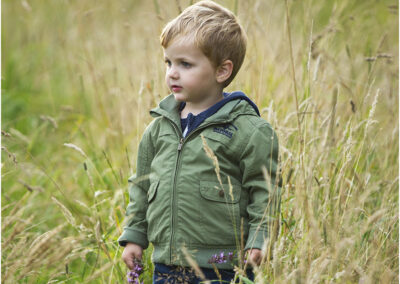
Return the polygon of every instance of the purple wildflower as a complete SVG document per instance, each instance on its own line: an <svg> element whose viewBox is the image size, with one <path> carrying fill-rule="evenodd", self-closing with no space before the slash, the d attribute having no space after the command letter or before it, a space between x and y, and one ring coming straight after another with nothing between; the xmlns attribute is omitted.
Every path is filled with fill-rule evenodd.
<svg viewBox="0 0 400 284"><path fill-rule="evenodd" d="M136 262L135 261L133 269L127 273L127 277L128 283L133 284L143 284L143 282L140 282L139 277L142 272L143 272L143 268L141 264Z"/></svg>
<svg viewBox="0 0 400 284"><path fill-rule="evenodd" d="M223 263L227 263L227 261L232 261L234 256L232 252L229 252L226 256L224 252L220 252L219 254L214 254L208 261L208 263L219 263L217 264Z"/></svg>

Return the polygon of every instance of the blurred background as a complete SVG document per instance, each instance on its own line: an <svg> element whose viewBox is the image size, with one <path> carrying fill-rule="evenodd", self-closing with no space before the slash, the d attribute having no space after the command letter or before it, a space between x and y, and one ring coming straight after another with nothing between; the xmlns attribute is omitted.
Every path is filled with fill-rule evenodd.
<svg viewBox="0 0 400 284"><path fill-rule="evenodd" d="M121 250L116 241L122 230L128 197L127 178L135 172L137 147L144 129L151 119L148 111L169 93L163 78L165 69L159 38L163 26L194 1L175 0L55 1L3 0L1 5L2 169L1 213L2 283L125 283L127 270L121 259ZM242 90L259 106L263 116L276 130L280 143L280 158L283 178L281 226L264 250L268 256L257 271L257 283L398 283L398 139L399 135L398 102L398 2L365 0L341 1L222 0L216 1L234 12L247 32L248 48L244 64L227 91ZM144 256L145 270L141 280L152 283L151 246Z"/></svg>

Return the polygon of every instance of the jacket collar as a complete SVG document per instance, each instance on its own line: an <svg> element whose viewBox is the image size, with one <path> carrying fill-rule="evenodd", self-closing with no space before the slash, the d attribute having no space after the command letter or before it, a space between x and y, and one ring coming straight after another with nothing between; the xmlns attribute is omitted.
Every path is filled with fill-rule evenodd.
<svg viewBox="0 0 400 284"><path fill-rule="evenodd" d="M231 121L239 115L246 114L257 115L256 111L253 108L249 103L243 100L233 100L228 102L223 106L215 113L206 119L202 124L208 123L227 122ZM173 122L178 126L180 126L180 121L179 108L180 102L176 101L174 95L170 94L162 100L159 104L159 106L150 110L150 115L154 117L164 116Z"/></svg>

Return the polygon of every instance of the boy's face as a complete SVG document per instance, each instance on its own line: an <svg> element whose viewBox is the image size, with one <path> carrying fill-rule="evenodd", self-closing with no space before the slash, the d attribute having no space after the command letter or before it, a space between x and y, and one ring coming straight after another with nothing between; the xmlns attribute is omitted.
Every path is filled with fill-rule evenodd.
<svg viewBox="0 0 400 284"><path fill-rule="evenodd" d="M205 56L199 48L194 45L192 40L183 38L179 38L172 41L167 48L164 49L164 56L166 64L166 75L165 80L169 88L173 93L177 101L183 101L196 104L204 102L210 99L210 97L221 95L221 86L216 79L216 71L209 59Z"/></svg>

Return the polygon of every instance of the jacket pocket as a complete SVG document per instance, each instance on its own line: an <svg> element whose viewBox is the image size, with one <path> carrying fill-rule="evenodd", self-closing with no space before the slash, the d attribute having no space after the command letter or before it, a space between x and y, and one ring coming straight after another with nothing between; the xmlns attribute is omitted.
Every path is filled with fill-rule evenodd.
<svg viewBox="0 0 400 284"><path fill-rule="evenodd" d="M200 221L202 232L202 243L208 245L230 245L235 244L235 235L236 233L239 240L240 238L240 205L241 185L233 184L230 188L229 184L223 184L222 186L218 183L206 181L201 181L200 183L199 190L201 198L199 203Z"/></svg>
<svg viewBox="0 0 400 284"><path fill-rule="evenodd" d="M148 206L146 214L146 220L148 225L147 228L148 241L153 242L156 240L160 238L158 231L157 231L160 226L160 212L157 199L160 197L158 196L157 198L157 193L159 185L160 182L158 180L151 183L149 188L147 192L147 196Z"/></svg>
<svg viewBox="0 0 400 284"><path fill-rule="evenodd" d="M151 184L147 193L147 199L149 204L153 201L156 195L158 186L159 185L159 181L157 181Z"/></svg>
<svg viewBox="0 0 400 284"><path fill-rule="evenodd" d="M237 185L232 185L231 188L229 184L222 184L213 182L201 181L200 184L200 193L203 198L212 201L226 203L237 203L240 199L241 188Z"/></svg>

